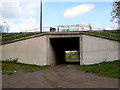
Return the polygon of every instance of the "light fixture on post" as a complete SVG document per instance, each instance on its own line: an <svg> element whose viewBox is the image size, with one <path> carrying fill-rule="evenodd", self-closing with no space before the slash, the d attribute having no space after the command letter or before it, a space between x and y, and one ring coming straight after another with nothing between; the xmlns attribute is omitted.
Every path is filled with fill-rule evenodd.
<svg viewBox="0 0 120 90"><path fill-rule="evenodd" d="M7 33L8 33L9 27L8 23L4 22L4 28Z"/></svg>
<svg viewBox="0 0 120 90"><path fill-rule="evenodd" d="M41 2L41 6L40 15L40 32L42 32L42 0L41 0L40 4Z"/></svg>

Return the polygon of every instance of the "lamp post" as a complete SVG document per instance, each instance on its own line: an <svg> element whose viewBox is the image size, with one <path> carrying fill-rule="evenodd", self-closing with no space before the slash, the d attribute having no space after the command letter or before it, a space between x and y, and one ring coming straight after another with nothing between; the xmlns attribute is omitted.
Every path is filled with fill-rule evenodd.
<svg viewBox="0 0 120 90"><path fill-rule="evenodd" d="M9 27L8 23L4 22L4 24L6 24L4 28L8 31L7 32L8 34Z"/></svg>
<svg viewBox="0 0 120 90"><path fill-rule="evenodd" d="M40 15L40 32L42 32L42 0L41 0L40 4L41 2L41 6Z"/></svg>

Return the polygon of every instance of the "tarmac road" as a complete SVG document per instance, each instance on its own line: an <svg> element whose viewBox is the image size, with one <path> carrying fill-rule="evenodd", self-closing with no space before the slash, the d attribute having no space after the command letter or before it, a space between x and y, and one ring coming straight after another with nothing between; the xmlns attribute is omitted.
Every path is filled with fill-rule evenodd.
<svg viewBox="0 0 120 90"><path fill-rule="evenodd" d="M25 73L21 71L16 72L14 75L3 75L2 80L3 80L2 84L3 88L118 88L118 79L104 77L96 76L92 74L88 73L83 72L85 71L80 71L75 68L77 66L75 65L57 65L57 66L44 70L42 70L30 73Z"/></svg>

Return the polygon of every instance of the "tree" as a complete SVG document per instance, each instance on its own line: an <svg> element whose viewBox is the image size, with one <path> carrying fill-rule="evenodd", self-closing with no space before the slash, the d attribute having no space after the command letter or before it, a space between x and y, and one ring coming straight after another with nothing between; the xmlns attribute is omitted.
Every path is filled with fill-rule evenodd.
<svg viewBox="0 0 120 90"><path fill-rule="evenodd" d="M120 0L118 0L114 2L113 5L112 11L111 14L112 18L111 21L116 21L117 20L118 25L118 29L120 29Z"/></svg>

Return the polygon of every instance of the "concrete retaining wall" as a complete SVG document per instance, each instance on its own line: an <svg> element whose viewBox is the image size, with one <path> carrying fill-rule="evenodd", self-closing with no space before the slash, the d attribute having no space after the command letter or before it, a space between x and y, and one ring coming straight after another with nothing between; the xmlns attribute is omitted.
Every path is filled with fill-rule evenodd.
<svg viewBox="0 0 120 90"><path fill-rule="evenodd" d="M120 59L118 56L118 50L119 52L118 47L118 45L120 42L115 41L111 40L109 40L97 37L85 35L82 35L82 44L83 48L82 46L83 54L83 64L92 64L101 62L106 61L111 61Z"/></svg>
<svg viewBox="0 0 120 90"><path fill-rule="evenodd" d="M46 45L47 41L46 36L42 36L38 37L29 39L23 40L16 42L8 44L2 45L2 60L4 60L12 58L18 58L18 61L23 63L32 64L43 65L47 65L47 60L46 62L47 58L46 60L47 54Z"/></svg>

